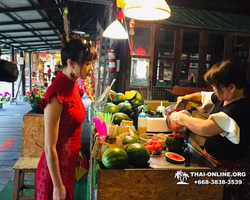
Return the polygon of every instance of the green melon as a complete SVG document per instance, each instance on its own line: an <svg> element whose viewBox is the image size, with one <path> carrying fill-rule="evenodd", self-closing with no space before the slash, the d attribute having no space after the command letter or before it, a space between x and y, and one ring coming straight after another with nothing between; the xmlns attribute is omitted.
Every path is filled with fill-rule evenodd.
<svg viewBox="0 0 250 200"><path fill-rule="evenodd" d="M117 124L120 125L121 121L124 120L130 120L130 117L129 119L128 115L125 114L120 112L116 112L118 113L113 114L112 120L113 124Z"/></svg>
<svg viewBox="0 0 250 200"><path fill-rule="evenodd" d="M139 139L133 136L126 136L122 139L122 143L123 145L137 143L141 141L139 140L137 140Z"/></svg>
<svg viewBox="0 0 250 200"><path fill-rule="evenodd" d="M119 112L119 110L118 106L114 105L110 105L112 104L108 105L105 107L103 112L105 113L109 113L113 114Z"/></svg>
<svg viewBox="0 0 250 200"><path fill-rule="evenodd" d="M118 147L110 147L103 153L102 158L102 162L105 167L109 169L123 169L127 167L128 165L128 157L126 152L122 149Z"/></svg>
<svg viewBox="0 0 250 200"><path fill-rule="evenodd" d="M112 102L106 102L106 103L105 107L109 105L113 105L117 106Z"/></svg>
<svg viewBox="0 0 250 200"><path fill-rule="evenodd" d="M129 117L132 112L133 112L132 107L130 103L125 103L120 107L119 112L121 112L127 114Z"/></svg>
<svg viewBox="0 0 250 200"><path fill-rule="evenodd" d="M120 111L120 107L121 108L124 103L125 105L125 102L122 102L117 105Z"/></svg>
<svg viewBox="0 0 250 200"><path fill-rule="evenodd" d="M136 98L132 100L132 104L136 106L137 107L142 106L140 105L144 105L144 100L142 99Z"/></svg>
<svg viewBox="0 0 250 200"><path fill-rule="evenodd" d="M120 103L125 101L126 99L125 100L125 95L122 93L116 93L113 98L113 100L112 100L114 104L118 105Z"/></svg>
<svg viewBox="0 0 250 200"><path fill-rule="evenodd" d="M136 143L132 144L128 147L127 147L126 151L128 156L128 160L129 164L135 167L139 167L147 165L148 160L150 159L150 155L146 147L140 143Z"/></svg>
<svg viewBox="0 0 250 200"><path fill-rule="evenodd" d="M165 153L166 160L171 163L176 164L180 164L184 163L185 159L184 157L176 153L170 152L166 152L168 153Z"/></svg>

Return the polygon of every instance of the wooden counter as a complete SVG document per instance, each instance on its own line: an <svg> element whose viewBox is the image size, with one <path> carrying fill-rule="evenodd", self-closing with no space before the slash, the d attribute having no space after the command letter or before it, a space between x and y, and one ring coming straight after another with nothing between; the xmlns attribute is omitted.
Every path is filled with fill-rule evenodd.
<svg viewBox="0 0 250 200"><path fill-rule="evenodd" d="M41 156L44 149L44 118L43 114L37 114L32 111L30 111L23 116L23 124L22 143L22 157L39 157Z"/></svg>
<svg viewBox="0 0 250 200"><path fill-rule="evenodd" d="M133 199L140 200L150 199L159 200L177 200L181 199L220 200L222 199L223 189L223 185L199 184L195 181L202 181L206 180L209 181L217 179L223 179L223 177L202 177L192 176L192 172L198 173L199 172L205 173L210 172L218 172L222 171L213 163L201 153L195 149L192 145L189 144L190 154L191 152L190 161L190 167L185 167L185 164L173 164L166 161L164 154L150 157L149 163L152 168L116 170L101 169L98 171L97 194L97 200L129 200ZM180 174L179 180L176 176L177 171L186 173L186 179L183 180L186 184L180 184L182 176Z"/></svg>
<svg viewBox="0 0 250 200"><path fill-rule="evenodd" d="M178 180L175 177L176 169L127 169L123 170L99 170L98 176L97 191L97 200L145 200L149 199L156 200L188 200L186 199L195 200L221 200L223 192L223 185L199 185L194 183L195 181L202 180L206 180L219 179L212 177L192 177L188 178L185 182L189 183L189 185L177 185ZM189 171L190 172L209 172L214 171L207 168L202 169L196 168L183 168L182 171L190 175Z"/></svg>

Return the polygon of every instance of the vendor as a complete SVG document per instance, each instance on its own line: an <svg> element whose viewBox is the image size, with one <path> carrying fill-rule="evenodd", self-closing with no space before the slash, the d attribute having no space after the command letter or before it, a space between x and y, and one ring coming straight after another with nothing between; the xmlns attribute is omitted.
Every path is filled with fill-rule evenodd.
<svg viewBox="0 0 250 200"><path fill-rule="evenodd" d="M240 185L225 185L223 199L229 200L232 199L246 199L250 200L250 167L249 156L250 134L249 117L246 117L250 114L249 93L249 87L247 87L247 80L246 73L243 67L232 62L224 61L214 65L204 76L204 78L213 88L213 92L204 92L187 95L182 97L178 97L177 101L176 108L182 103L186 106L189 102L202 103L202 108L210 114L208 119L206 120L191 117L186 111L181 111L171 114L170 119L172 123L177 123L183 125L189 129L194 133L203 136L207 136L205 144L204 154L219 166L224 167L232 172L247 172L246 177L235 177L236 179L240 179L244 182Z"/></svg>

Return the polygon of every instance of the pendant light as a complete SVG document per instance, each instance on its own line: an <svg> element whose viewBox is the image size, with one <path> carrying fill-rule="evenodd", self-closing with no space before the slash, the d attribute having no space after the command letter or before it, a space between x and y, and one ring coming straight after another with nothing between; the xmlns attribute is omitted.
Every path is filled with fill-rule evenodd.
<svg viewBox="0 0 250 200"><path fill-rule="evenodd" d="M103 37L106 37L116 39L128 39L128 34L120 22L116 19L114 22L109 25L103 33Z"/></svg>
<svg viewBox="0 0 250 200"><path fill-rule="evenodd" d="M127 0L127 3L124 9L124 14L125 16L133 19L142 20L160 20L169 18L171 15L171 11L168 5L165 0Z"/></svg>

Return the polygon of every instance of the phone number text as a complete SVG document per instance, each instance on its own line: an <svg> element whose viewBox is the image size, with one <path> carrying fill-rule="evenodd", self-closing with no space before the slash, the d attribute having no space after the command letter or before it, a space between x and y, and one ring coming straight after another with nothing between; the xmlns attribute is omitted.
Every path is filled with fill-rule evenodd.
<svg viewBox="0 0 250 200"><path fill-rule="evenodd" d="M194 183L200 185L240 185L242 184L242 180L222 180L218 179L220 180L195 180Z"/></svg>

